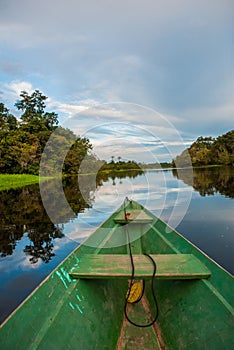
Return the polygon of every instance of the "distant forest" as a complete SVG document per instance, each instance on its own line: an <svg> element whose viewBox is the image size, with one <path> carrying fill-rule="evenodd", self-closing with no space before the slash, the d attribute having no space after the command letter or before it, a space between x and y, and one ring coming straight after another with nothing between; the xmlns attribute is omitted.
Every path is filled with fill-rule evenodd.
<svg viewBox="0 0 234 350"><path fill-rule="evenodd" d="M141 171L140 166L134 161L121 162L121 157L118 157L118 161L114 161L114 156L112 156L112 161L108 163L106 161L100 160L91 152L92 146L89 140L75 135L71 130L58 126L58 116L55 112L46 112L46 103L47 97L38 90L35 90L31 95L24 91L21 92L19 100L15 103L15 107L22 113L19 121L9 110L3 103L0 103L0 174L33 174L38 175L40 170L43 170L43 175L55 175L62 170L63 175L76 175L79 173L89 173L101 171L106 172L125 170L136 170ZM41 162L42 154L45 161ZM53 139L50 138L53 133Z"/></svg>
<svg viewBox="0 0 234 350"><path fill-rule="evenodd" d="M15 104L16 108L22 113L19 121L4 104L0 102L0 174L39 174L42 155L46 161L43 164L43 175L54 175L62 170L64 175L77 175L78 172L83 173L88 173L101 171L106 172L128 170L136 170L141 171L147 168L176 167L192 166L188 162L188 152L193 166L221 165L234 165L234 130L230 131L223 135L216 138L208 137L200 137L187 149L174 159L171 163L151 164L137 163L133 161L122 162L121 157L117 157L118 161L114 161L114 155L109 163L98 159L92 152L92 145L88 139L77 136L70 130L62 127L58 125L58 116L55 112L46 112L46 103L47 97L38 90L36 90L30 95L25 91L21 91L20 98ZM50 137L53 133L53 142L48 142ZM62 157L63 153L65 158Z"/></svg>
<svg viewBox="0 0 234 350"><path fill-rule="evenodd" d="M71 130L58 126L58 115L53 112L45 112L46 105L45 102L47 98L39 90L35 90L30 96L26 91L22 91L20 95L20 100L15 103L16 108L22 112L20 120L10 113L3 103L0 103L0 173L17 174L39 174L40 162L44 148L52 133L56 130L56 139L52 146L51 153L53 153L53 160L48 160L46 171L50 174L54 172L59 163L60 151L67 145L72 145L68 152L63 164L63 169L66 174L77 173L81 161L88 153L92 146L88 139L77 137Z"/></svg>
<svg viewBox="0 0 234 350"><path fill-rule="evenodd" d="M190 147L185 150L178 156L174 159L172 163L173 167L180 167L191 166L191 164L188 164L188 152L193 166L198 166L221 165L234 165L234 130L232 130L223 135L216 138L208 137L199 137Z"/></svg>

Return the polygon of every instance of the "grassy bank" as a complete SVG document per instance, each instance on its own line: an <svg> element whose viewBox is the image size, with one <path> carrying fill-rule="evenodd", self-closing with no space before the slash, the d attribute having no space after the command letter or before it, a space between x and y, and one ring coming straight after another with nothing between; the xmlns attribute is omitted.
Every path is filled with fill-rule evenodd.
<svg viewBox="0 0 234 350"><path fill-rule="evenodd" d="M22 174L0 174L0 191L3 190L14 189L28 185L39 183L39 178L41 182L42 181L49 179L49 177L40 177L36 175Z"/></svg>

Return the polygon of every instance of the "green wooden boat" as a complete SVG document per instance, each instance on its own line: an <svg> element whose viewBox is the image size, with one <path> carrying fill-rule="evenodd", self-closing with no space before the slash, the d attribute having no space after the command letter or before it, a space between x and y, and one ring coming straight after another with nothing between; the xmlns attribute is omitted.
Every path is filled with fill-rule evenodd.
<svg viewBox="0 0 234 350"><path fill-rule="evenodd" d="M104 222L93 234L58 266L13 313L2 325L0 331L0 348L5 350L10 349L134 349L234 349L234 314L233 301L234 284L232 276L169 226L139 204L133 201L126 202ZM126 296L130 297L128 281L132 279L145 282L144 294L138 303L126 303ZM153 320L156 310L154 295L155 294L159 311L157 321L150 327L136 327L127 320L124 313L125 303L128 318L138 325L145 325ZM157 266L156 275L152 280L153 264L145 253L149 254ZM134 262L134 278L131 260L131 255Z"/></svg>

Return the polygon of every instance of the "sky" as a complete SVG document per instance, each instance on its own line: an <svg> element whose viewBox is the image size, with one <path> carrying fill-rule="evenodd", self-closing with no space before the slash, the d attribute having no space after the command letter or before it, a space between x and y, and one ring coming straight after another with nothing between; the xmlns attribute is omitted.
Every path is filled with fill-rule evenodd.
<svg viewBox="0 0 234 350"><path fill-rule="evenodd" d="M0 99L14 115L20 116L14 105L23 89L30 93L38 89L47 96L47 111L54 111L58 113L61 126L68 127L81 136L88 137L93 145L93 151L101 159L109 159L113 156L145 162L169 161L200 136L211 136L216 137L233 129L234 95L233 42L234 2L230 0L130 0L36 0L0 0Z"/></svg>

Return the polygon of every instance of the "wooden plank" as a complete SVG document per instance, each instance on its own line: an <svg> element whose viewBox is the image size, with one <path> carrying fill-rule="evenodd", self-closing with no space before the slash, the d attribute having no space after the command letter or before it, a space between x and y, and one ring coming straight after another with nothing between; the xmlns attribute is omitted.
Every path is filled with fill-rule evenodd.
<svg viewBox="0 0 234 350"><path fill-rule="evenodd" d="M118 223L122 223L122 224L127 222L134 223L143 223L141 224L147 223L151 223L153 220L153 218L147 214L146 213L146 212L142 210L131 209L126 211L127 216L127 220L126 220L124 211L123 210L118 213L114 219L115 222Z"/></svg>
<svg viewBox="0 0 234 350"><path fill-rule="evenodd" d="M125 317L123 321L122 327L116 348L116 350L140 350L144 349L151 350L161 350L166 348L161 347L154 327L137 327L129 323ZM148 303L145 294L142 299L137 304L128 304L127 309L128 314L129 318L137 323L142 324L146 324L152 322L152 311Z"/></svg>
<svg viewBox="0 0 234 350"><path fill-rule="evenodd" d="M141 238L143 234L142 231L142 225L124 225L122 230L126 230L125 235L126 235L127 251L127 253L128 257L130 253L129 250L129 242L127 241L130 241L131 250L132 254L139 255L137 254L142 254L142 245Z"/></svg>
<svg viewBox="0 0 234 350"><path fill-rule="evenodd" d="M134 254L139 255L137 254L142 254L142 248L141 241L141 237L140 237L136 240L131 242L131 248L132 254ZM129 255L129 248L127 245L127 251Z"/></svg>
<svg viewBox="0 0 234 350"><path fill-rule="evenodd" d="M130 257L127 255L120 255L114 254L110 255L106 254L100 254L94 255L85 255L81 257L80 262L73 267L69 274L72 278L77 279L84 278L88 279L105 278L124 278L129 279L131 276L131 266ZM204 264L202 264L193 254L161 254L159 255L151 255L157 265L156 278L163 279L193 279L208 278L211 274ZM152 276L153 268L152 263L148 257L144 255L133 255L135 270L135 278L140 279L150 279Z"/></svg>

